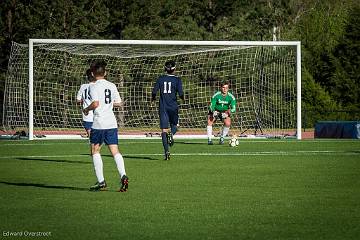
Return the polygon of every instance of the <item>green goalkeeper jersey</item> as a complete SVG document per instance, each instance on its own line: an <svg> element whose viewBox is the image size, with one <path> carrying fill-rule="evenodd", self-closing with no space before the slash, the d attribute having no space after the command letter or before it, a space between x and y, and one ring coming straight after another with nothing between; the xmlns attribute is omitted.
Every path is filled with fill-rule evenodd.
<svg viewBox="0 0 360 240"><path fill-rule="evenodd" d="M230 109L230 112L233 113L236 111L236 100L234 96L229 91L226 96L223 96L220 90L212 96L211 100L210 109L212 112L216 110L217 111L222 112L226 111Z"/></svg>

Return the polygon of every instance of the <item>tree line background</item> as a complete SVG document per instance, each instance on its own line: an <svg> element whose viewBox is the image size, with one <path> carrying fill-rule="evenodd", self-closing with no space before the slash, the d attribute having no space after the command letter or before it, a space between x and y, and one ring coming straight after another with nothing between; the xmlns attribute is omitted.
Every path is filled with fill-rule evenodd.
<svg viewBox="0 0 360 240"><path fill-rule="evenodd" d="M312 127L316 120L359 120L360 98L360 1L356 0L196 0L90 0L2 0L0 6L0 47L0 95L2 108L5 79L12 41L27 44L29 38L121 39L198 40L282 40L295 40L302 42L302 106L304 127Z"/></svg>

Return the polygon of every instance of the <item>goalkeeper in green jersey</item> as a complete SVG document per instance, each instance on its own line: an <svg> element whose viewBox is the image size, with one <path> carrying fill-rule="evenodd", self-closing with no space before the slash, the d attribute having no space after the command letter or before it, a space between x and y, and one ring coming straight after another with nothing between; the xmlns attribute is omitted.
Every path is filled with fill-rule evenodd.
<svg viewBox="0 0 360 240"><path fill-rule="evenodd" d="M212 139L212 131L213 133L212 127L213 123L218 119L222 121L224 125L222 130L220 139L219 144L224 144L224 138L228 133L230 128L231 122L230 114L235 113L236 109L236 100L233 94L229 93L229 82L223 82L221 86L221 90L217 92L212 96L211 101L209 108L208 119L207 132L208 140L208 144L211 145L213 144Z"/></svg>

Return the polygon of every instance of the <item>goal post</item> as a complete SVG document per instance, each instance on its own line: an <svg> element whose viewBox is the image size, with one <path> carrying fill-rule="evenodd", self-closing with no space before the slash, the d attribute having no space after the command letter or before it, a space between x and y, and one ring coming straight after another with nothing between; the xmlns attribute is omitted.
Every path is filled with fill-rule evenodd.
<svg viewBox="0 0 360 240"><path fill-rule="evenodd" d="M166 60L173 59L177 64L177 75L182 78L186 101L180 105L180 134L189 135L206 135L207 114L210 97L219 89L220 81L230 80L230 89L237 99L237 111L232 117L231 133L235 135L293 136L301 140L301 45L299 41L187 41L155 40L100 40L78 39L30 39L28 46L13 43L13 48L10 60L5 93L3 126L10 129L26 128L31 141L36 135L77 133L82 131L81 109L76 104L75 95L81 84L85 83L84 76L91 60L104 59L108 64L109 80L117 85L125 106L115 110L120 129L119 134L156 134L159 130L157 107L150 107L151 89L158 76L164 74L163 65ZM20 89L28 84L27 93Z"/></svg>

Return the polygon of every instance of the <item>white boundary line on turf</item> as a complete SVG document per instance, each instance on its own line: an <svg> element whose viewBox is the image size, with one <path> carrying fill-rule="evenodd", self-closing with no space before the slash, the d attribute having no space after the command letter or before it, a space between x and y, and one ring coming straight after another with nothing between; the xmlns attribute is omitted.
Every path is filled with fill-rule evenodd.
<svg viewBox="0 0 360 240"><path fill-rule="evenodd" d="M265 143L290 143L299 144L311 142L335 142L333 143L342 142L353 142L360 143L360 140L354 139L322 139L317 140L313 139L309 140L303 140L299 141L295 140L268 140L270 139L258 140L250 139L243 141L239 138L240 144L240 148L242 143L260 143L258 142ZM53 141L35 142L27 141L27 139L25 143L20 142L19 144L16 140L4 140L4 141L0 141L0 147L3 146L34 146L32 145L42 146L60 144L76 144L73 142L69 142L62 140L61 142L57 141ZM125 139L119 139L119 145L138 144L139 142L142 144L157 144L161 143L160 138L145 138L149 141L133 141L135 139L131 139L132 141L122 141ZM192 141L192 139L185 139L190 140L189 143L202 143L207 144L207 141ZM83 142L79 142L79 144L84 144ZM1 143L5 141L7 142L2 144ZM142 138L137 140L143 140ZM87 140L83 138L82 140ZM211 147L213 146L208 146Z"/></svg>
<svg viewBox="0 0 360 240"><path fill-rule="evenodd" d="M289 152L283 151L265 151L263 152L249 152L227 153L172 153L171 156L261 156L268 155L291 156L296 156L317 155L360 155L360 152L356 152L334 151L293 151ZM0 159L25 157L30 158L56 158L79 157L91 157L84 155L20 155L18 156L0 156ZM164 154L158 153L140 153L138 154L123 154L124 157L129 156L161 156Z"/></svg>
<svg viewBox="0 0 360 240"><path fill-rule="evenodd" d="M88 138L84 138L80 135L45 135L45 137L43 137L37 138L35 135L34 140L73 140L86 139ZM161 135L156 135L149 137L144 134L139 134L141 135L118 135L118 139L161 139ZM176 139L207 139L207 135L183 135L179 134L173 137Z"/></svg>

